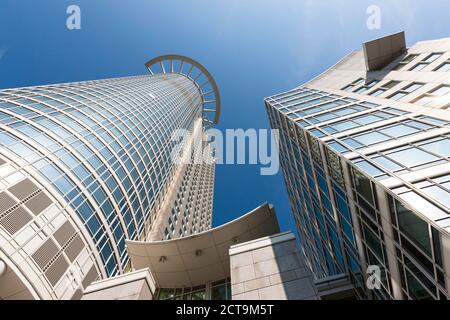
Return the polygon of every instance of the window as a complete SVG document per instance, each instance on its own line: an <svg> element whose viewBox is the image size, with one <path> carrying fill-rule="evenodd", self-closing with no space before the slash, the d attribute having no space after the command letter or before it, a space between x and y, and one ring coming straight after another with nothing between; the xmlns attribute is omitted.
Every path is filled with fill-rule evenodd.
<svg viewBox="0 0 450 320"><path fill-rule="evenodd" d="M441 119L439 119L427 116L422 116L418 118L434 125L440 126L444 126L449 124L449 122L445 120Z"/></svg>
<svg viewBox="0 0 450 320"><path fill-rule="evenodd" d="M442 64L437 68L433 71L442 72L449 72L450 70L450 60L448 60Z"/></svg>
<svg viewBox="0 0 450 320"><path fill-rule="evenodd" d="M415 183L416 187L421 189L424 193L436 201L442 204L450 209L450 175L440 176L442 177L432 178L428 178L427 180Z"/></svg>
<svg viewBox="0 0 450 320"><path fill-rule="evenodd" d="M383 155L378 155L371 158L374 162L383 166L383 164L388 166L393 169L400 167L403 168L412 168L436 163L440 163L440 158L416 147L412 146L397 148L388 152Z"/></svg>
<svg viewBox="0 0 450 320"><path fill-rule="evenodd" d="M334 141L328 144L331 148L339 153L344 153L349 151L348 149L341 144L337 142Z"/></svg>
<svg viewBox="0 0 450 320"><path fill-rule="evenodd" d="M310 131L311 134L318 138L324 137L326 135L323 132L317 129L314 129Z"/></svg>
<svg viewBox="0 0 450 320"><path fill-rule="evenodd" d="M397 93L393 95L390 97L389 98L389 99L393 100L397 100L396 101L401 99L407 95L407 93L401 92L397 92Z"/></svg>
<svg viewBox="0 0 450 320"><path fill-rule="evenodd" d="M390 89L394 87L400 83L400 81L390 80L392 81L390 81L387 83L381 86L384 88L389 89Z"/></svg>
<svg viewBox="0 0 450 320"><path fill-rule="evenodd" d="M449 103L450 101L450 86L448 85L443 85L430 92L425 94L414 102L416 104L424 106L437 107L443 106Z"/></svg>
<svg viewBox="0 0 450 320"><path fill-rule="evenodd" d="M213 282L211 288L211 300L231 300L231 286L229 282L221 281L216 281L218 282Z"/></svg>
<svg viewBox="0 0 450 320"><path fill-rule="evenodd" d="M220 281L212 282L211 287L208 287L204 285L195 287L175 288L157 288L154 295L154 300L204 300L208 297L212 300L231 300L231 286L230 279L228 278Z"/></svg>
<svg viewBox="0 0 450 320"><path fill-rule="evenodd" d="M354 105L349 105L344 107L323 113L320 114L315 116L310 116L304 120L306 120L315 124L328 121L331 120L344 116L370 109L368 108L370 107L359 104L352 104Z"/></svg>
<svg viewBox="0 0 450 320"><path fill-rule="evenodd" d="M350 91L350 88L351 90L354 86L350 84L351 85L348 85L341 89L341 90L346 91Z"/></svg>
<svg viewBox="0 0 450 320"><path fill-rule="evenodd" d="M433 62L439 58L441 55L442 57L442 53L435 53L431 54L423 61L429 63Z"/></svg>
<svg viewBox="0 0 450 320"><path fill-rule="evenodd" d="M406 65L414 60L414 59L418 57L418 54L409 54L411 55L407 55L397 66L392 69L395 70L399 70L401 69Z"/></svg>
<svg viewBox="0 0 450 320"><path fill-rule="evenodd" d="M429 65L426 63L418 63L418 64L414 66L414 67L409 70L410 71L420 71L422 70L427 66Z"/></svg>
<svg viewBox="0 0 450 320"><path fill-rule="evenodd" d="M411 93L417 90L423 86L425 84L421 83L413 83L409 85L402 90L406 92L408 93Z"/></svg>
<svg viewBox="0 0 450 320"><path fill-rule="evenodd" d="M375 112L359 116L349 119L340 121L336 123L328 125L321 129L331 134L334 134L338 132L341 132L353 129L359 126L366 125L381 121L395 117L396 115L391 114L390 112L380 111L375 111Z"/></svg>
<svg viewBox="0 0 450 320"><path fill-rule="evenodd" d="M422 219L418 218L415 214L408 210L397 201L395 201L396 205L397 216L399 229L421 249L426 253L431 256L431 246L428 228L428 224L423 221Z"/></svg>
<svg viewBox="0 0 450 320"><path fill-rule="evenodd" d="M365 92L374 86L381 81L375 79L367 82L366 84L355 90L353 91L356 93L363 93Z"/></svg>
<svg viewBox="0 0 450 320"><path fill-rule="evenodd" d="M354 92L359 94L364 92L367 91L367 88L363 86L361 87L356 90L354 90Z"/></svg>
<svg viewBox="0 0 450 320"><path fill-rule="evenodd" d="M384 172L380 169L367 161L360 158L358 158L352 161L362 172L363 172L371 176L376 178L382 176L386 176L385 172Z"/></svg>
<svg viewBox="0 0 450 320"><path fill-rule="evenodd" d="M399 171L419 167L427 167L447 162L446 159L450 157L450 138L441 136L436 138L429 139L413 145L409 145L396 148L389 151L385 151L382 155L377 154L370 157L375 163L387 169L394 171Z"/></svg>
<svg viewBox="0 0 450 320"><path fill-rule="evenodd" d="M358 79L354 81L350 84L341 89L341 90L348 91L349 91L359 85L363 83L365 79L363 78L358 78Z"/></svg>
<svg viewBox="0 0 450 320"><path fill-rule="evenodd" d="M394 100L399 100L411 93L421 88L425 84L421 83L416 83L416 82L407 86L401 90L390 96L389 99Z"/></svg>
<svg viewBox="0 0 450 320"><path fill-rule="evenodd" d="M424 60L417 64L408 71L420 71L427 67L430 64L436 60L441 56L442 56L442 53L433 53L429 55L428 55Z"/></svg>
<svg viewBox="0 0 450 320"><path fill-rule="evenodd" d="M398 164L382 156L380 156L372 159L374 162L378 164L382 167L390 171L396 171L402 169L402 167Z"/></svg>
<svg viewBox="0 0 450 320"><path fill-rule="evenodd" d="M354 139L355 140L360 143L360 144L369 146L375 144L386 141L390 139L390 137L386 135L379 132L374 131L372 132L366 133L355 136Z"/></svg>
<svg viewBox="0 0 450 320"><path fill-rule="evenodd" d="M381 88L379 89L377 89L371 93L370 92L370 96L376 97L380 95L386 91L385 89Z"/></svg>
<svg viewBox="0 0 450 320"><path fill-rule="evenodd" d="M305 102L298 103L298 101L295 101L295 106L292 101L288 102L290 107L286 108L290 111L296 111L296 114L300 117L305 116L306 114L303 110L307 109L315 105L316 105L332 100L330 97L321 97L316 99L304 101ZM286 109L284 112L288 112Z"/></svg>
<svg viewBox="0 0 450 320"><path fill-rule="evenodd" d="M389 158L407 167L413 167L432 162L439 160L439 158L424 151L413 147L408 148L404 149L392 152L393 153L388 154Z"/></svg>
<svg viewBox="0 0 450 320"><path fill-rule="evenodd" d="M280 97L275 100L279 103L282 103L290 101L302 101L314 98L320 96L309 91L303 90L298 91L300 92L295 92L293 95L292 92L285 94L281 97Z"/></svg>
<svg viewBox="0 0 450 320"><path fill-rule="evenodd" d="M448 208L450 208L450 192L446 189L445 189L441 186L434 185L429 187L423 188L424 193L428 195L432 198L439 201L439 202L443 204Z"/></svg>
<svg viewBox="0 0 450 320"><path fill-rule="evenodd" d="M389 196L390 209L393 223L394 238L401 250L397 251L399 259L402 255L405 261L402 265L413 271L414 275L433 292L436 292L436 284L439 284L445 288L445 281L443 278L441 249L439 232L418 216L404 206L397 200ZM417 196L412 198L413 201L418 201L417 206L415 202L410 202L422 212L426 212L420 203L426 200L415 194ZM420 265L424 271L428 273L429 277L425 277L422 270L421 272L415 265ZM431 284L430 278L435 280ZM410 189L403 187L399 189ZM410 190L405 193L412 193Z"/></svg>
<svg viewBox="0 0 450 320"><path fill-rule="evenodd" d="M375 114L371 114L355 118L354 121L360 125L368 125L382 120L386 118L382 117L381 118L378 114L374 113Z"/></svg>
<svg viewBox="0 0 450 320"><path fill-rule="evenodd" d="M197 291L193 291L191 295L191 299L194 300L205 300L206 298L206 293L204 288L202 289Z"/></svg>
<svg viewBox="0 0 450 320"><path fill-rule="evenodd" d="M406 280L408 284L408 290L410 295L412 299L417 300L432 300L437 298L429 294L429 292L425 287L425 286L415 277L420 275L420 272L415 274L417 275L416 276L407 269L405 269L406 279Z"/></svg>
<svg viewBox="0 0 450 320"><path fill-rule="evenodd" d="M433 153L443 157L450 157L450 139L448 138L440 138L437 140L432 142L428 142L420 145L421 148L425 150Z"/></svg>
<svg viewBox="0 0 450 320"><path fill-rule="evenodd" d="M400 81L396 81L392 80L393 81L390 81L381 86L379 89L377 89L369 94L369 95L374 96L378 96L390 89L394 87L400 83Z"/></svg>

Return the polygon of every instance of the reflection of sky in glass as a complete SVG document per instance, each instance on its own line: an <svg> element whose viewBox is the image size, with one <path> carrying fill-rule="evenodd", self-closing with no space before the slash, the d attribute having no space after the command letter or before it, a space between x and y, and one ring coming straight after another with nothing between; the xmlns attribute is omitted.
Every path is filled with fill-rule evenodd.
<svg viewBox="0 0 450 320"><path fill-rule="evenodd" d="M385 135L378 132L371 132L361 135L358 136L354 138L357 141L365 145L370 145L388 140L390 138L389 137Z"/></svg>
<svg viewBox="0 0 450 320"><path fill-rule="evenodd" d="M419 149L415 148L410 148L392 153L388 155L391 159L407 167L412 167L421 165L430 162L439 160L439 158Z"/></svg>
<svg viewBox="0 0 450 320"><path fill-rule="evenodd" d="M423 145L421 145L421 147L428 151L432 152L445 157L450 157L450 139L446 139L442 140Z"/></svg>
<svg viewBox="0 0 450 320"><path fill-rule="evenodd" d="M380 156L372 159L374 162L391 171L395 171L400 169L403 168L399 165L388 159L384 157Z"/></svg>
<svg viewBox="0 0 450 320"><path fill-rule="evenodd" d="M423 188L422 191L426 194L445 205L446 207L450 208L450 193L437 186L430 186L432 187Z"/></svg>
<svg viewBox="0 0 450 320"><path fill-rule="evenodd" d="M372 176L376 176L382 174L383 174L383 172L368 162L366 161L361 161L357 163L354 164L366 173Z"/></svg>
<svg viewBox="0 0 450 320"><path fill-rule="evenodd" d="M400 124L384 129L383 129L379 131L387 134L393 137L400 137L405 135L412 134L418 132L418 130L414 128L401 124Z"/></svg>
<svg viewBox="0 0 450 320"><path fill-rule="evenodd" d="M399 196L408 203L414 208L420 212L423 212L427 214L427 216L434 220L436 220L448 217L448 214L438 208L414 192L408 192Z"/></svg>

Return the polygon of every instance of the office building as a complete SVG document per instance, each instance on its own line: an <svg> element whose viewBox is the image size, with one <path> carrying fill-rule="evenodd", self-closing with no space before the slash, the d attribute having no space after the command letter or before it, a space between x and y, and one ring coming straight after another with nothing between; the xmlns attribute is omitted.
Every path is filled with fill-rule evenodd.
<svg viewBox="0 0 450 320"><path fill-rule="evenodd" d="M423 41L407 48L403 32L365 43L362 50L354 51L319 76L296 88L264 99L272 128L280 130L280 161L302 249L317 284L337 279L346 279L353 287L357 298L382 299L448 299L450 295L449 287L450 263L450 113L447 109L450 105L450 39Z"/></svg>
<svg viewBox="0 0 450 320"><path fill-rule="evenodd" d="M172 153L178 142L171 137L174 131L184 129L191 133L192 137L180 152L180 159L194 157L199 151L194 145L209 146L203 130L218 122L220 111L220 97L214 80L205 68L190 58L169 54L146 62L149 75L0 90L0 299L69 299L80 294L91 282L123 274L132 268L125 240L158 240L182 237L211 229L214 176L214 162L196 163L172 161Z"/></svg>

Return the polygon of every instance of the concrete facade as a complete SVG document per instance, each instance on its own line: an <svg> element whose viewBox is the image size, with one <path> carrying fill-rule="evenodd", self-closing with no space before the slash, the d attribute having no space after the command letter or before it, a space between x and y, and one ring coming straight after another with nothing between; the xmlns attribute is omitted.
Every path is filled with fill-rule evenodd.
<svg viewBox="0 0 450 320"><path fill-rule="evenodd" d="M232 287L232 300L316 300L320 298L314 285L312 273L306 265L296 244L294 234L287 232L258 239L241 244L235 245L230 248L231 283Z"/></svg>
<svg viewBox="0 0 450 320"><path fill-rule="evenodd" d="M148 269L141 269L141 270L128 273L117 277L101 280L93 283L86 288L82 297L81 300L152 300L152 298L156 288L151 274Z"/></svg>

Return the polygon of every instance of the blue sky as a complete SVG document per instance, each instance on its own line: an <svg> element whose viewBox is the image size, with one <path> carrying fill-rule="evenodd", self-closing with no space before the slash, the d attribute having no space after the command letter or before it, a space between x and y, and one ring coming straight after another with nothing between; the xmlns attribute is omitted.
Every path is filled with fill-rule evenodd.
<svg viewBox="0 0 450 320"><path fill-rule="evenodd" d="M339 1L325 0L294 1L284 0L159 0L84 0L80 1L48 0L0 0L0 88L4 88L145 74L144 62L160 54L175 53L191 56L207 67L218 83L222 99L222 114L218 128L269 128L263 102L264 97L293 88L321 73L352 50L360 48L364 41L402 30L406 30L408 45L423 40L450 36L449 2L445 0L422 1L390 0L343 0ZM266 201L275 205L282 230L294 229L282 176L260 176L259 166L245 166L219 165L216 170L214 225L221 224L239 216ZM67 30L66 25L66 9L71 3L81 7L81 30ZM381 30L370 30L365 26L368 15L365 11L369 5L378 5L381 10Z"/></svg>

